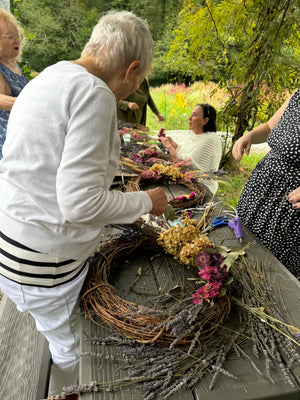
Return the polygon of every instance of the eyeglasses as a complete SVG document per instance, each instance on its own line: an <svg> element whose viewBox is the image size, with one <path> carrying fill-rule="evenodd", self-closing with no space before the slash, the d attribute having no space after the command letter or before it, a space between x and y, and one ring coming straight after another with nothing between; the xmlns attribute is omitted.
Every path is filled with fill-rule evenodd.
<svg viewBox="0 0 300 400"><path fill-rule="evenodd" d="M0 37L3 37L9 40L13 41L18 39L22 40L23 39L23 35L22 34L18 34L16 35L0 35Z"/></svg>

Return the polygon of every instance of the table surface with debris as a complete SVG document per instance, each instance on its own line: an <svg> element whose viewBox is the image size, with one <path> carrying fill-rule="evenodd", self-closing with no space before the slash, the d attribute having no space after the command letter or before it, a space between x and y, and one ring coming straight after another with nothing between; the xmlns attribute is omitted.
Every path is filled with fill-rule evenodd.
<svg viewBox="0 0 300 400"><path fill-rule="evenodd" d="M213 387L210 391L211 376L205 375L191 390L181 388L169 397L173 400L225 400L229 399L244 400L300 400L300 365L290 368L289 373L290 384L288 383L278 364L270 367L269 376L264 373L266 369L265 360L257 359L251 352L251 343L242 356L232 352L223 364L224 368L231 373L236 375L238 379L232 379L224 374L219 374ZM80 385L88 385L92 382L108 383L106 389L97 391L88 392L80 394L80 400L140 400L144 398L142 393L136 390L134 385L125 385L117 390L112 390L116 382L126 376L121 355L122 347L111 344L105 344L104 340L111 332L104 326L85 319L83 315L82 324L80 375ZM165 263L163 257L146 257L142 254L130 259L127 264L115 273L113 284L119 296L136 304L151 306L152 299L164 293L169 293L183 286L188 274L185 267L176 263ZM254 260L259 260L267 266L273 285L272 289L278 302L278 307L287 317L290 324L299 327L300 323L300 282L243 226L244 239L242 244L238 244L233 230L225 226L214 230L208 235L214 244L221 243L227 247L251 245L247 249L247 257ZM165 398L158 395L157 400Z"/></svg>

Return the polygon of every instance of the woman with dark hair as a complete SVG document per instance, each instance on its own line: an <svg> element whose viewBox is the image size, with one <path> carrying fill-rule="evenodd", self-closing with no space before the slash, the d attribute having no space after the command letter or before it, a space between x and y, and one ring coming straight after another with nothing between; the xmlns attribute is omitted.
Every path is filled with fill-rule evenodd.
<svg viewBox="0 0 300 400"><path fill-rule="evenodd" d="M216 110L210 104L197 104L193 110L189 118L189 128L193 133L187 141L182 144L177 144L170 136L158 138L167 149L172 157L185 160L190 158L194 169L205 172L218 170L222 152L222 148L221 141L216 132ZM206 187L207 193L205 199L206 202L215 194L218 188L218 183L213 180L201 180L201 183Z"/></svg>

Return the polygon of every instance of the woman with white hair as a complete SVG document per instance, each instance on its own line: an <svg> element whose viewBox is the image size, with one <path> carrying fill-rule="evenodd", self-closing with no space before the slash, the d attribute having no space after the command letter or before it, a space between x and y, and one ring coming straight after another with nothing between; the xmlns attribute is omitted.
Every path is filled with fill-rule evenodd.
<svg viewBox="0 0 300 400"><path fill-rule="evenodd" d="M22 29L13 15L0 7L0 160L2 157L2 149L6 136L7 124L11 109L17 97L21 91L28 82L27 78L16 62L20 59L23 33Z"/></svg>
<svg viewBox="0 0 300 400"><path fill-rule="evenodd" d="M153 55L153 43L147 23L130 12L110 12L100 19L79 59L75 61L62 61L47 68L26 86L17 99L11 113L4 150L4 156L0 164L0 227L0 288L17 304L19 311L28 311L35 317L37 329L48 339L53 362L52 375L50 382L49 395L59 394L64 386L75 383L78 376L80 321L76 312L79 296L88 268L88 261L99 244L103 225L117 223L132 223L145 213L162 214L167 204L167 198L161 188L129 193L109 190L119 163L120 140L117 128L116 103L136 90L149 71Z"/></svg>

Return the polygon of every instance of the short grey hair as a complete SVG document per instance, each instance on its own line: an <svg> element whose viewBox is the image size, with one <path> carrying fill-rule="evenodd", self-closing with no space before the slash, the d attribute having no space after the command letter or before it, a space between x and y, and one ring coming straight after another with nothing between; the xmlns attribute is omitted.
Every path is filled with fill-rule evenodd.
<svg viewBox="0 0 300 400"><path fill-rule="evenodd" d="M98 23L94 28L90 38L81 55L90 55L95 57L104 56L97 60L98 66L105 71L121 69L128 67L135 59L141 61L141 66L139 70L139 75L145 75L149 72L153 58L154 46L149 27L146 21L138 17L131 12L127 11L115 12L117 11L110 11L99 19Z"/></svg>

